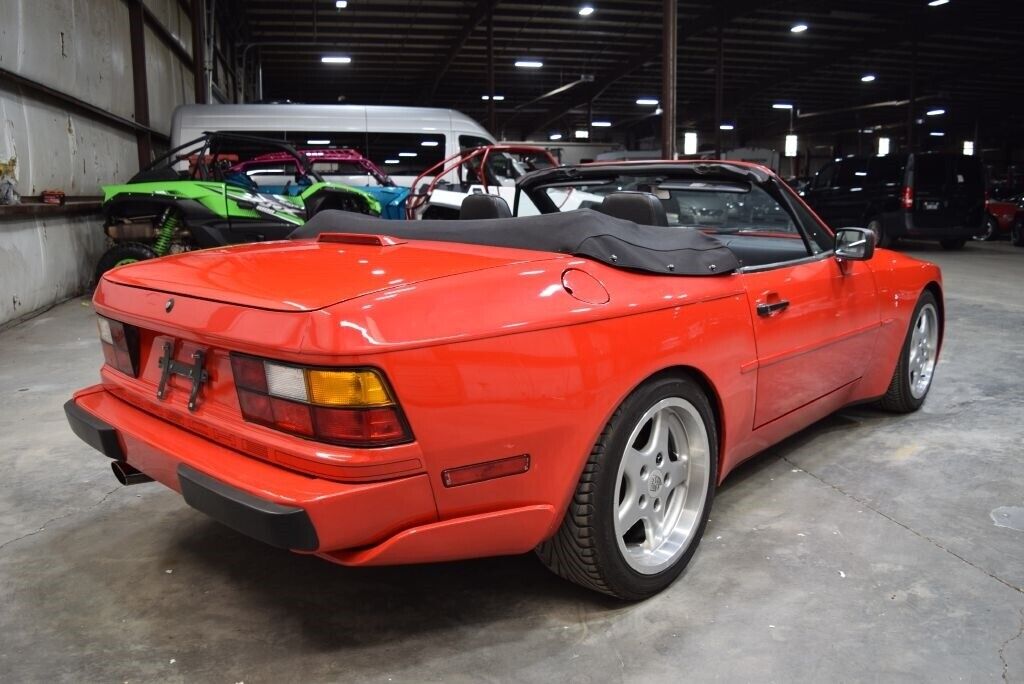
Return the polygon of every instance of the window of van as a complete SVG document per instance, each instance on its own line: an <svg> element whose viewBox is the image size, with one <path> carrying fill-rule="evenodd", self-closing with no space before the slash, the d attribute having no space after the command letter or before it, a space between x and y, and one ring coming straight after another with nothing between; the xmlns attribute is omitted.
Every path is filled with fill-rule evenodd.
<svg viewBox="0 0 1024 684"><path fill-rule="evenodd" d="M948 157L937 155L916 155L914 159L914 188L919 191L926 190L938 191L945 187L948 176Z"/></svg>
<svg viewBox="0 0 1024 684"><path fill-rule="evenodd" d="M867 183L867 177L868 169L867 160L862 158L847 158L838 164L838 169L834 185L841 188L862 187Z"/></svg>
<svg viewBox="0 0 1024 684"><path fill-rule="evenodd" d="M830 187L836 170L836 166L835 163L829 163L820 169L815 176L813 180L812 187L814 189L824 189Z"/></svg>
<svg viewBox="0 0 1024 684"><path fill-rule="evenodd" d="M885 187L892 187L902 184L902 166L900 162L897 158L890 156L873 158L869 161L868 172L871 183L875 185L881 185Z"/></svg>
<svg viewBox="0 0 1024 684"><path fill-rule="evenodd" d="M459 144L460 150L470 149L482 146L492 145L491 141L482 137L470 135L459 135Z"/></svg>
<svg viewBox="0 0 1024 684"><path fill-rule="evenodd" d="M445 136L441 134L411 133L388 133L368 132L367 137L367 149L366 156L389 175L415 176L441 161L445 158Z"/></svg>

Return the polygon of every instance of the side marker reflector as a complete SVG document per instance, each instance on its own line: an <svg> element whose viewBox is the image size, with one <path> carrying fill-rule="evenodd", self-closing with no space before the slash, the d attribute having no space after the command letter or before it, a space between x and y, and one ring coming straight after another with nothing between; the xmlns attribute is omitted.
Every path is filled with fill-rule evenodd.
<svg viewBox="0 0 1024 684"><path fill-rule="evenodd" d="M530 457L527 453L518 456L449 469L442 472L442 481L446 487L453 487L524 473L530 469Z"/></svg>

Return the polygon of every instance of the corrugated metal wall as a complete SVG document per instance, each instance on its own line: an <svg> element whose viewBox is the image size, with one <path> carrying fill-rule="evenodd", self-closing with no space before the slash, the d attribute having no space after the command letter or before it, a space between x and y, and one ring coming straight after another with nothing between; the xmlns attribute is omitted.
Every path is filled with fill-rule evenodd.
<svg viewBox="0 0 1024 684"><path fill-rule="evenodd" d="M0 0L0 68L128 120L136 120L128 0ZM102 185L126 180L139 169L136 134L125 127L114 125L28 87L0 79L0 172L16 179L18 194L29 198L47 189L63 190L68 196L98 196ZM31 216L7 212L0 206L0 324L80 293L87 287L105 243L99 214L75 216L54 212ZM195 102L195 84L190 66L147 25L144 34L150 127L160 133L169 133L172 112L177 105ZM149 12L190 55L193 41L190 17L177 0L144 0Z"/></svg>

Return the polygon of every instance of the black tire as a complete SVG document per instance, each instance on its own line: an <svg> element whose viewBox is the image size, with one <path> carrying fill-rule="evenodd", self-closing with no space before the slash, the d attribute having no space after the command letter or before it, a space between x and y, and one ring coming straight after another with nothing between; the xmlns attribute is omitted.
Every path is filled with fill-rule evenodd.
<svg viewBox="0 0 1024 684"><path fill-rule="evenodd" d="M999 233L998 221L993 216L987 216L985 221L984 228L981 232L975 235L973 239L977 241L992 241L998 239Z"/></svg>
<svg viewBox="0 0 1024 684"><path fill-rule="evenodd" d="M945 239L940 241L940 244L943 249L950 251L960 250L966 245L967 239Z"/></svg>
<svg viewBox="0 0 1024 684"><path fill-rule="evenodd" d="M560 528L552 538L538 546L536 552L546 566L561 577L587 588L625 600L640 600L660 592L677 578L693 556L705 529L712 504L717 478L717 431L710 402L697 383L685 376L663 376L646 382L633 392L618 408L599 437L591 452ZM707 488L698 520L681 551L667 568L655 574L643 574L631 568L620 550L613 520L617 497L619 466L634 428L647 411L663 400L672 398L683 399L696 409L707 433L709 458Z"/></svg>
<svg viewBox="0 0 1024 684"><path fill-rule="evenodd" d="M910 325L888 389L884 397L879 402L880 407L885 410L896 413L910 413L918 410L923 404L930 389L930 384L920 397L915 397L911 390L911 375L910 366L911 344L913 330L921 312L926 306L934 307L939 327L939 338L941 342L941 310L935 297L930 291L925 290L921 295L910 319Z"/></svg>
<svg viewBox="0 0 1024 684"><path fill-rule="evenodd" d="M95 279L97 283L105 272L117 266L155 258L157 255L151 247L145 244L132 242L117 243L104 254L98 262L95 274Z"/></svg>
<svg viewBox="0 0 1024 684"><path fill-rule="evenodd" d="M874 233L876 237L876 247L885 248L893 248L896 244L897 240L885 231L881 219L876 217L869 220L867 224L867 229Z"/></svg>
<svg viewBox="0 0 1024 684"><path fill-rule="evenodd" d="M1011 229L1011 241L1014 246L1024 247L1024 220L1020 219L1016 220Z"/></svg>

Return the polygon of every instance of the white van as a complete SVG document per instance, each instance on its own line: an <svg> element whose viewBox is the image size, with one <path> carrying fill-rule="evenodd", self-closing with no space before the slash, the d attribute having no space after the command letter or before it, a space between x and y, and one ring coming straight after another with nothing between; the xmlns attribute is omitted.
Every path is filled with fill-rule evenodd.
<svg viewBox="0 0 1024 684"><path fill-rule="evenodd" d="M386 106L279 104L217 104L213 105L183 105L176 109L172 117L171 144L176 146L199 137L205 132L227 132L286 140L296 148L350 148L358 151L377 165L399 185L410 186L418 174L462 149L495 143L493 136L471 118L457 111L448 109Z"/></svg>

